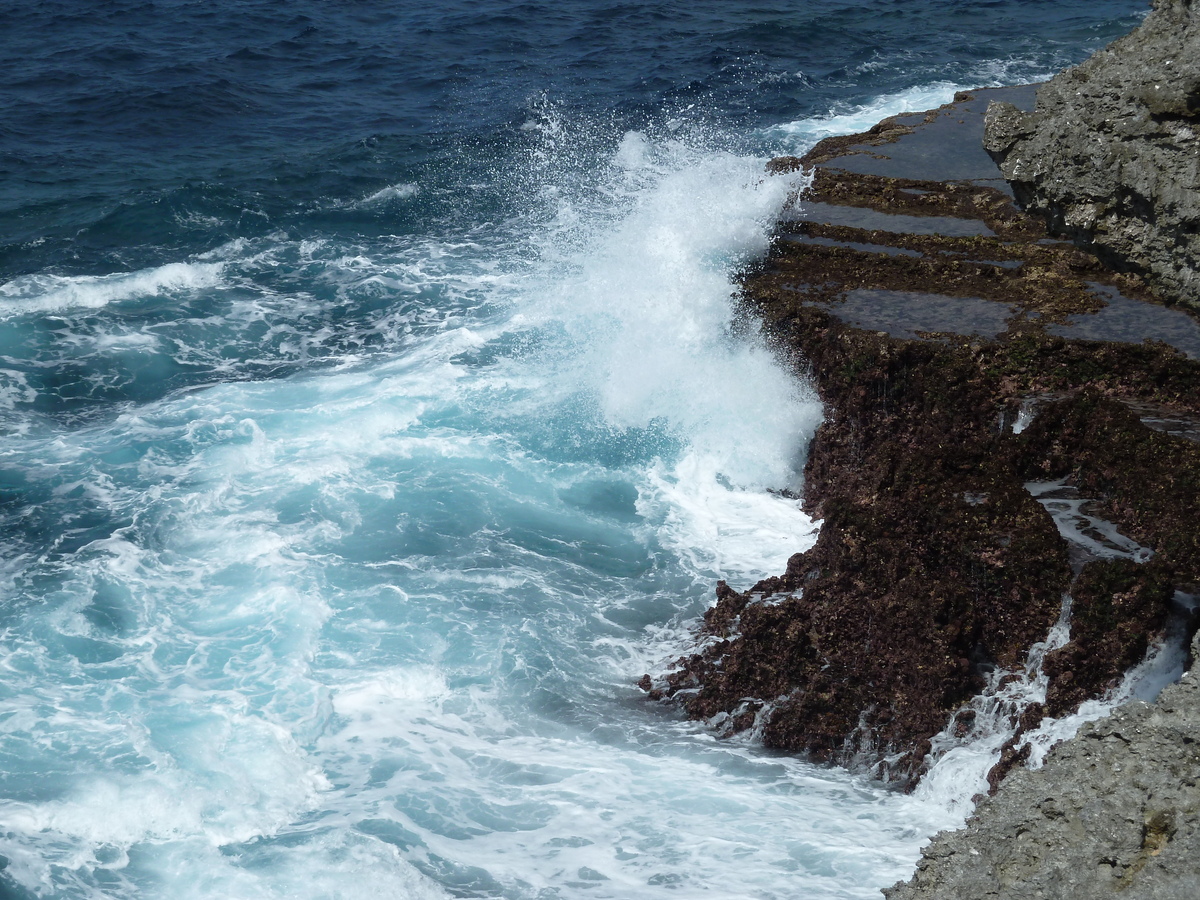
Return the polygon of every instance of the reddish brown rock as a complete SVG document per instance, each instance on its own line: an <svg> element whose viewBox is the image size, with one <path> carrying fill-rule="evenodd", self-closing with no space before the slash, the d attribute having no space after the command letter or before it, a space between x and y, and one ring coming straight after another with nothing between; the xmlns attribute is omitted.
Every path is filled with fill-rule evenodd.
<svg viewBox="0 0 1200 900"><path fill-rule="evenodd" d="M1072 246L1047 240L1044 225L1018 211L980 146L956 158L952 140L972 114L978 142L986 100L967 95L952 107L889 121L865 134L822 143L802 160L783 158L768 168L781 173L817 165L807 205L785 224L769 257L744 277L744 300L784 356L817 385L827 416L808 450L805 509L824 521L815 547L791 559L785 572L741 592L722 582L703 623L705 642L660 683L643 680L651 695L672 697L696 718L720 717L725 732L758 727L766 744L911 783L920 775L932 739L981 687L984 667L1016 668L1055 621L1066 591L1077 593L1074 639L1046 660L1052 684L1046 706L1027 709L1018 726L1027 730L1111 686L1161 628L1174 589L1200 579L1200 445L1149 429L1130 406L1193 422L1200 418L1200 328L1185 315L1158 307L1138 277L1115 272ZM1046 509L1023 484L1055 478L1094 501L1095 511L1154 554L1152 562L1090 560L1069 549ZM995 784L1024 759L1015 741L991 777ZM1021 406L1037 408L1032 424L1018 435L1011 428ZM958 173L952 181L922 175L930 166ZM1082 340L1083 335L1112 332L1114 340ZM1139 342L1154 326L1161 341Z"/></svg>

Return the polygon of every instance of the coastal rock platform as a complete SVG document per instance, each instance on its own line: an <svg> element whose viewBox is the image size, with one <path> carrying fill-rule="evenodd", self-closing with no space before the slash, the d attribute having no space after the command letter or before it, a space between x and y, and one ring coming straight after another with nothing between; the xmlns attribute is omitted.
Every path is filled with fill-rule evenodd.
<svg viewBox="0 0 1200 900"><path fill-rule="evenodd" d="M805 465L804 504L823 523L816 546L791 558L785 572L740 592L722 582L703 624L700 646L664 679L640 682L653 699L672 698L725 734L752 729L770 746L854 767L906 786L916 783L931 762L933 749L977 738L972 702L988 685L1023 677L1031 652L1068 608L1072 613L1070 641L1045 653L1045 693L1011 709L1013 735L988 779L993 788L1029 754L1021 737L1110 689L1162 634L1177 602L1200 582L1200 448L1192 439L1200 422L1200 326L1188 313L1166 306L1139 274L1115 271L1092 254L1049 234L1043 221L1022 212L982 144L986 109L992 100L1030 106L1034 87L974 91L935 111L890 118L864 134L824 140L804 157L775 159L770 172L807 172L812 181L780 225L771 254L744 278L744 303L782 354L815 383L827 410Z"/></svg>

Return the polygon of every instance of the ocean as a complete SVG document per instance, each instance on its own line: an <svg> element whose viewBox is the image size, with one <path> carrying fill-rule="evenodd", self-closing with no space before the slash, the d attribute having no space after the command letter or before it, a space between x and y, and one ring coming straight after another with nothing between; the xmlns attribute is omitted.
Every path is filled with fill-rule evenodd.
<svg viewBox="0 0 1200 900"><path fill-rule="evenodd" d="M735 306L737 274L767 250L774 221L804 181L764 175L765 161L896 113L941 105L959 89L1042 80L1133 28L1147 9L1141 0L850 0L625 3L615 0L281 3L264 0L3 0L0 4L0 793L0 897L7 898L742 898L868 898L909 873L930 834L962 823L981 774L947 764L914 793L766 750L751 735L728 740L643 696L635 682L683 655L720 577L743 589L812 544L818 528L794 498L822 407L800 370L774 357Z"/></svg>

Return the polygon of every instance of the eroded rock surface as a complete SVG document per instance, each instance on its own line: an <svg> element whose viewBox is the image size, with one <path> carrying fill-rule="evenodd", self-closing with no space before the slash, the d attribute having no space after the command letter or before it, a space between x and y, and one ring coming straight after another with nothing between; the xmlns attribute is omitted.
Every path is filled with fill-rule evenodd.
<svg viewBox="0 0 1200 900"><path fill-rule="evenodd" d="M1200 895L1200 667L1194 666L1181 682L1165 689L1154 705L1134 701L1108 717L1085 726L1076 737L1052 750L1043 769L1015 771L997 795L982 802L965 830L940 833L925 851L913 880L884 891L889 900L1029 900L1033 898L1126 898L1130 900L1189 900ZM1200 653L1200 637L1192 645L1193 658Z"/></svg>
<svg viewBox="0 0 1200 900"><path fill-rule="evenodd" d="M741 592L721 582L696 649L665 678L640 682L653 699L670 697L726 734L754 728L768 745L854 766L910 784L922 775L931 745L970 739L978 711L967 702L984 682L1004 684L1070 599L1070 640L1040 656L1046 695L1013 713L1013 735L986 779L992 791L965 830L935 837L911 882L885 891L891 899L1200 898L1200 637L1192 642L1191 672L1151 704L1134 702L1056 747L1041 770L1024 769L1032 747L1020 737L1111 688L1166 628L1172 602L1200 591L1200 330L1180 306L1200 309L1200 178L1200 37L1191 0L1160 0L1142 29L1039 90L1033 113L1033 87L963 95L938 110L886 120L868 132L824 141L803 158L774 160L770 172L808 171L813 179L766 260L744 278L744 302L779 348L818 388L827 410L805 466L804 506L824 522L815 547L791 559L785 572Z"/></svg>
<svg viewBox="0 0 1200 900"><path fill-rule="evenodd" d="M1044 767L1032 772L1017 765L998 791L982 802L964 830L939 834L925 851L914 878L883 892L891 900L963 900L967 898L1136 898L1140 900L1183 900L1200 896L1200 661L1200 636L1192 641L1188 673L1151 704L1132 702L1052 750ZM1139 273L1166 302L1200 309L1200 15L1191 0L1158 0L1141 28L1040 88L1032 114L1004 102L991 105L986 116L986 146L1011 181L1015 196L1058 234L1070 237L1124 272ZM1132 401L1117 405L1089 390L1072 407L1056 403L1033 421L1031 441L1046 471L1071 471L1068 491L1103 495L1101 513L1122 520L1125 532L1161 552L1146 565L1120 559L1088 565L1071 588L1075 604L1071 643L1046 657L1048 715L1060 714L1141 655L1146 635L1162 622L1162 597L1200 568L1200 469L1182 441L1161 442L1163 431L1194 440L1194 434ZM1122 474L1128 464L1143 466L1141 479L1126 482Z"/></svg>
<svg viewBox="0 0 1200 900"><path fill-rule="evenodd" d="M995 103L987 114L986 148L993 154L1024 207L1045 217L1054 233L1066 235L1091 248L1119 268L1146 274L1164 297L1200 309L1200 7L1191 0L1158 0L1142 26L1077 66L1062 73L1038 89L1036 109L1029 114L1006 102Z"/></svg>

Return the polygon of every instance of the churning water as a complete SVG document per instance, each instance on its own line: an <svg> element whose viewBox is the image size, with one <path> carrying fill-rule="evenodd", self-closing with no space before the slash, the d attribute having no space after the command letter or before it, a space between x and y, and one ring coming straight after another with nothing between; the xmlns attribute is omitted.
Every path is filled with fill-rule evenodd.
<svg viewBox="0 0 1200 900"><path fill-rule="evenodd" d="M771 355L733 306L737 270L765 251L774 219L801 182L764 176L764 160L903 110L937 106L961 87L1042 78L1132 27L1140 3L765 2L751 5L599 2L391 4L121 2L1 9L0 240L0 895L16 897L313 898L866 897L909 872L923 840L964 815L954 788L906 796L853 774L772 754L645 703L633 680L680 655L718 577L744 588L811 544L818 528L781 489L799 489L806 443L822 417L811 388Z"/></svg>

